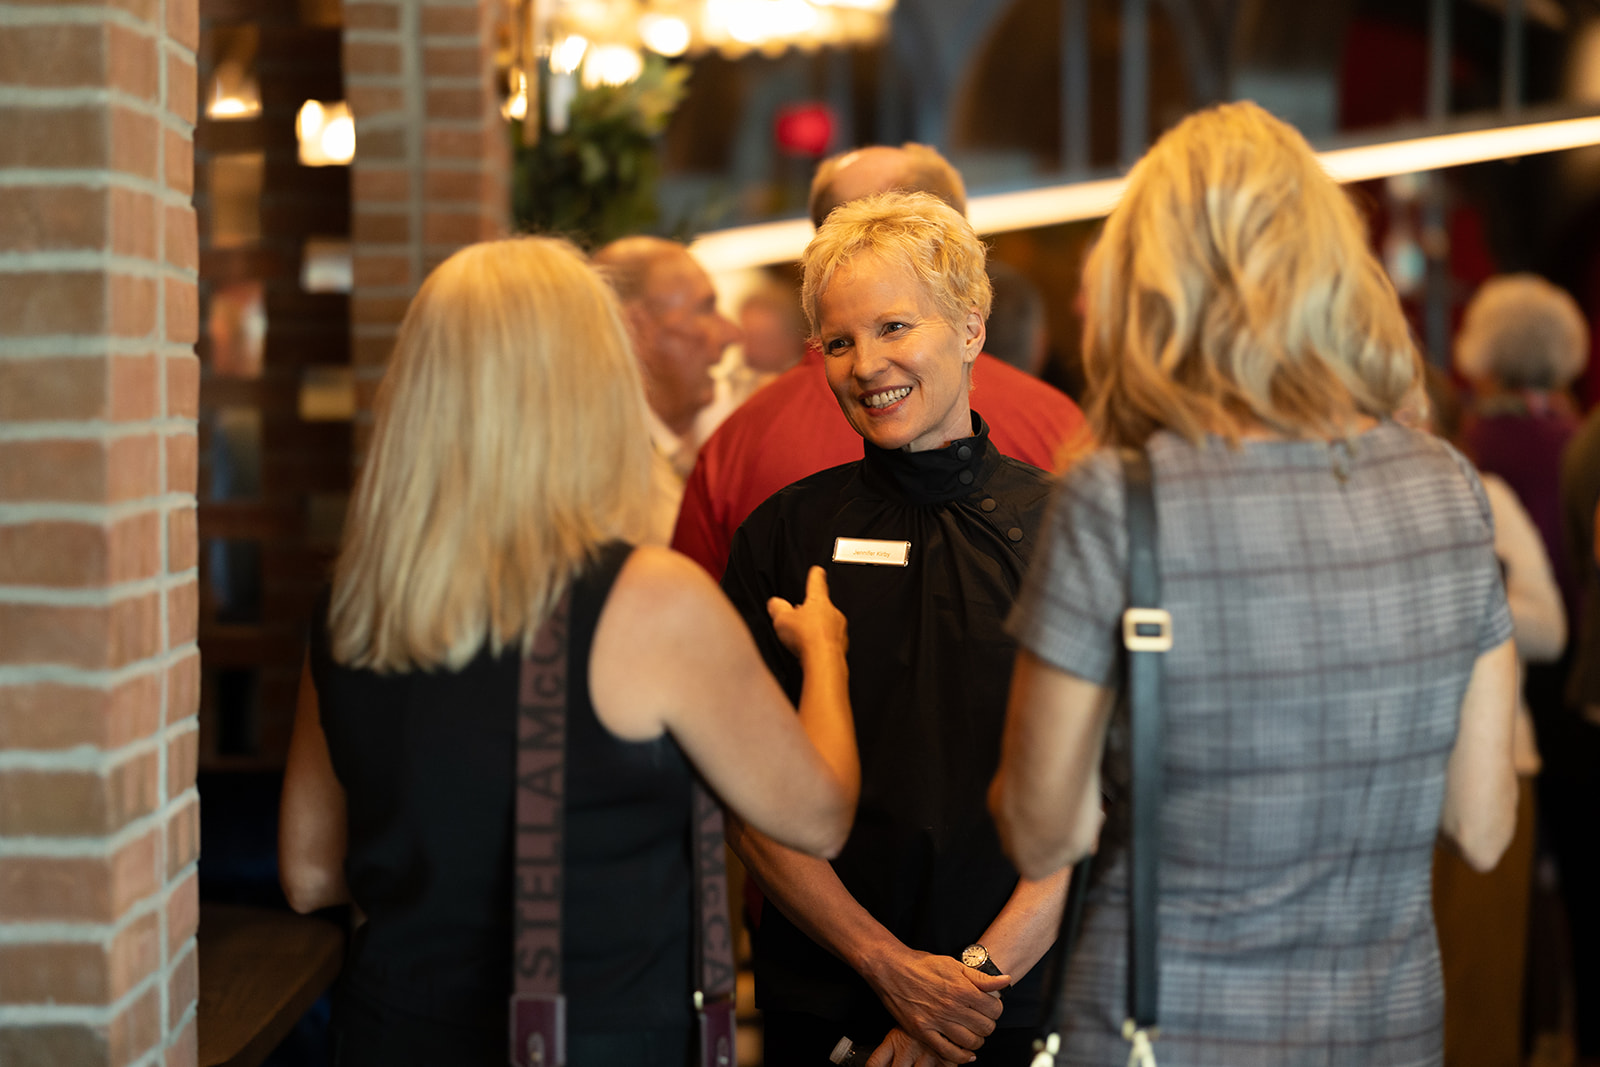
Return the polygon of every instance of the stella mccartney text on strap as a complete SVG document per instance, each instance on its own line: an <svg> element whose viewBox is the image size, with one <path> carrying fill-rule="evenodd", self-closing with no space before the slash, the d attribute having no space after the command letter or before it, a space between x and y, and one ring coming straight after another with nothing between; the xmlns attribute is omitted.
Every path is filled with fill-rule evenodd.
<svg viewBox="0 0 1600 1067"><path fill-rule="evenodd" d="M1129 877L1128 1010L1122 1034L1130 1044L1129 1067L1157 1067L1152 1044L1157 1035L1158 966L1157 873L1160 839L1160 801L1162 793L1162 656L1172 645L1171 616L1160 607L1160 580L1157 555L1156 519L1149 459L1143 449L1122 451L1128 538L1127 606L1123 614L1121 635L1125 651L1123 689L1129 717L1131 798L1130 807ZM1045 1037L1035 1042L1034 1067L1054 1067L1064 1020L1064 977L1066 962L1078 934L1091 874L1092 854L1074 865L1060 932L1050 958L1047 980L1051 1009Z"/></svg>
<svg viewBox="0 0 1600 1067"><path fill-rule="evenodd" d="M571 588L539 631L521 666L518 700L518 737L513 908L513 991L510 1004L510 1063L515 1067L566 1067L568 1062L561 960L561 897L563 881L563 809ZM692 1007L697 1017L700 1067L731 1067L733 1061L735 976L723 849L723 821L720 806L697 779L693 791L694 908L692 913L695 987Z"/></svg>

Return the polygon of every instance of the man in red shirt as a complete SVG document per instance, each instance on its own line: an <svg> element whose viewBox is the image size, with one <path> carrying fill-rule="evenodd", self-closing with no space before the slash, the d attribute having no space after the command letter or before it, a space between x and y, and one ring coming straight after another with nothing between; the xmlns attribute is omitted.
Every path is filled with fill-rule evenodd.
<svg viewBox="0 0 1600 1067"><path fill-rule="evenodd" d="M823 374L823 355L812 346L802 362L756 392L724 421L701 449L685 490L671 546L696 560L719 581L725 568L733 534L746 517L774 492L817 471L862 458L862 440L842 414ZM980 354L972 370L972 406L989 423L991 439L1001 453L1047 469L1088 444L1087 429L1080 409L1061 392L987 354ZM839 203L891 189L919 190L938 196L962 213L966 211L965 191L959 174L936 150L909 143L903 147L873 146L832 157L819 165L810 193L810 214L815 226Z"/></svg>

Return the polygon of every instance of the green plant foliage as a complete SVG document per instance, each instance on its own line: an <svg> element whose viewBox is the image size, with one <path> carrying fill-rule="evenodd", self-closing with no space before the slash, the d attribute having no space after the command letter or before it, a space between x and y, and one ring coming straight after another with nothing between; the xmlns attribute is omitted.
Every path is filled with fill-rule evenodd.
<svg viewBox="0 0 1600 1067"><path fill-rule="evenodd" d="M686 91L690 67L649 55L640 78L621 87L579 88L571 104L567 128L558 134L550 131L542 93L539 103L541 130L536 145L524 146L519 122L512 124L514 155L512 216L519 230L563 235L590 249L621 236L652 231L660 216L656 196L659 167L656 142Z"/></svg>

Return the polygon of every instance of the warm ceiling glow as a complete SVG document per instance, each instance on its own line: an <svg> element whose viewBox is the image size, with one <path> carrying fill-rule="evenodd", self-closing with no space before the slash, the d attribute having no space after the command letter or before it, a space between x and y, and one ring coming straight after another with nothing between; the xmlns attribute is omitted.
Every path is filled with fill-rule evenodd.
<svg viewBox="0 0 1600 1067"><path fill-rule="evenodd" d="M670 58L680 56L686 52L691 42L691 30L684 20L675 16L647 13L639 17L638 26L640 37L645 46L660 55Z"/></svg>
<svg viewBox="0 0 1600 1067"><path fill-rule="evenodd" d="M514 70L511 75L511 92L501 109L502 116L507 119L521 120L526 117L529 103L526 74L519 70Z"/></svg>
<svg viewBox="0 0 1600 1067"><path fill-rule="evenodd" d="M1320 152L1317 157L1334 180L1347 183L1600 144L1600 115L1424 137ZM968 214L977 232L984 234L1047 226L1102 217L1111 211L1121 194L1126 179L1117 178L1072 183L1016 192L970 197ZM726 229L706 234L694 242L691 249L709 270L718 271L798 261L813 232L808 220L800 219Z"/></svg>
<svg viewBox="0 0 1600 1067"><path fill-rule="evenodd" d="M735 2L714 3L708 6L708 16L720 21L734 40L753 46L770 41L799 36L812 29L818 21L817 10L804 0L739 0Z"/></svg>
<svg viewBox="0 0 1600 1067"><path fill-rule="evenodd" d="M258 86L254 79L242 73L235 72L233 77L224 77L229 71L219 71L213 82L213 87L206 106L206 117L215 120L238 120L254 118L261 113L261 104Z"/></svg>
<svg viewBox="0 0 1600 1067"><path fill-rule="evenodd" d="M319 141L322 154L333 164L348 164L353 160L355 152L355 131L352 117L347 110L343 113L333 115L324 127Z"/></svg>
<svg viewBox="0 0 1600 1067"><path fill-rule="evenodd" d="M549 66L552 72L560 74L571 73L579 69L589 45L588 39L580 35L571 34L552 45L549 61Z"/></svg>
<svg viewBox="0 0 1600 1067"><path fill-rule="evenodd" d="M643 71L643 58L636 49L623 45L601 45L591 49L583 65L581 76L584 86L592 88L603 85L620 86L636 80Z"/></svg>
<svg viewBox="0 0 1600 1067"><path fill-rule="evenodd" d="M300 163L307 166L347 165L354 159L356 143L353 117L345 102L325 103L307 99L298 113L296 123Z"/></svg>
<svg viewBox="0 0 1600 1067"><path fill-rule="evenodd" d="M814 5L820 7L831 7L846 8L877 13L886 13L894 7L894 0L810 0Z"/></svg>

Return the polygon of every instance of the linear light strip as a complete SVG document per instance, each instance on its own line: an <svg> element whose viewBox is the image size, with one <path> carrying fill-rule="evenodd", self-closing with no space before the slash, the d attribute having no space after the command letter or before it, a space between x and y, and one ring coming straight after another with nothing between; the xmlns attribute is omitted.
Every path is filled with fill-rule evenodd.
<svg viewBox="0 0 1600 1067"><path fill-rule="evenodd" d="M1334 180L1345 183L1600 144L1600 115L1429 136L1320 152L1318 157ZM1024 191L975 197L969 201L969 216L977 232L989 234L1103 217L1116 205L1125 181L1119 178L1065 184ZM813 232L808 220L796 219L727 229L706 234L691 244L691 251L713 272L798 260Z"/></svg>
<svg viewBox="0 0 1600 1067"><path fill-rule="evenodd" d="M1318 155L1330 175L1340 182L1358 182L1391 175L1442 169L1485 161L1553 152L1600 143L1600 117L1586 117L1425 137L1322 152Z"/></svg>

